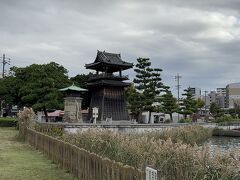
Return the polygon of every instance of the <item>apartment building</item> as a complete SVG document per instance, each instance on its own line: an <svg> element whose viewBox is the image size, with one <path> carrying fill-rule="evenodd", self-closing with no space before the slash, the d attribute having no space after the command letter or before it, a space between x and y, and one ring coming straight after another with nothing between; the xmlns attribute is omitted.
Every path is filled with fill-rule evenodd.
<svg viewBox="0 0 240 180"><path fill-rule="evenodd" d="M194 99L197 100L199 98L201 98L201 89L196 87L195 88L191 88L190 86L191 92L192 94Z"/></svg>
<svg viewBox="0 0 240 180"><path fill-rule="evenodd" d="M222 95L225 96L226 94L226 88L217 88L217 93L220 97Z"/></svg>
<svg viewBox="0 0 240 180"><path fill-rule="evenodd" d="M240 83L231 83L233 84L228 84L226 87L226 107L232 109L230 108L234 108L237 104L238 106L240 102Z"/></svg>

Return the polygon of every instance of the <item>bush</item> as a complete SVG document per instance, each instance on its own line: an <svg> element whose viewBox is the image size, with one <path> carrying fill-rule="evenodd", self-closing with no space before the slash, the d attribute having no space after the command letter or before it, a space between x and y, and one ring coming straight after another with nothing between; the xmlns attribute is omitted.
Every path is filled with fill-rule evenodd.
<svg viewBox="0 0 240 180"><path fill-rule="evenodd" d="M188 118L186 119L181 119L177 122L180 123L191 123L192 121L193 120Z"/></svg>
<svg viewBox="0 0 240 180"><path fill-rule="evenodd" d="M17 125L18 123L16 118L0 118L0 127L17 127Z"/></svg>
<svg viewBox="0 0 240 180"><path fill-rule="evenodd" d="M35 118L36 116L32 108L24 108L22 112L21 110L17 115L19 123L20 126L31 127L31 128L34 127L35 123Z"/></svg>
<svg viewBox="0 0 240 180"><path fill-rule="evenodd" d="M22 140L25 140L26 134L26 128L33 128L35 124L35 118L36 116L32 108L24 108L23 111L21 111L17 114L19 127L19 131L18 138Z"/></svg>
<svg viewBox="0 0 240 180"><path fill-rule="evenodd" d="M238 122L236 121L240 122L240 119L236 119L232 117L227 115L222 115L224 116L218 117L212 122L218 123L233 122Z"/></svg>

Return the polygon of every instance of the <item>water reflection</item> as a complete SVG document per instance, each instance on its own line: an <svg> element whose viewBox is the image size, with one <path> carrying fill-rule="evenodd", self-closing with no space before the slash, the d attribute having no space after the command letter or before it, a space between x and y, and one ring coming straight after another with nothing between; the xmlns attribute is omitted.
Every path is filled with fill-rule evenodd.
<svg viewBox="0 0 240 180"><path fill-rule="evenodd" d="M204 144L210 144L211 148L216 149L214 148L219 148L224 151L235 149L236 149L240 150L240 137L235 137L237 138L231 137L221 137L215 136L207 140Z"/></svg>

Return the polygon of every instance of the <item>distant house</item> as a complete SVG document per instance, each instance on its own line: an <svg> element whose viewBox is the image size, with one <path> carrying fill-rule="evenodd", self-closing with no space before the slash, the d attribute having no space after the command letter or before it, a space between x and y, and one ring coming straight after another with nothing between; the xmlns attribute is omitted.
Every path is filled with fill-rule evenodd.
<svg viewBox="0 0 240 180"><path fill-rule="evenodd" d="M60 110L57 110L53 112L49 112L48 114L48 118L49 122L63 122L64 111ZM40 111L38 112L37 113L37 118L38 116L37 120L40 122L46 122L46 118L44 112ZM86 110L81 110L82 117L84 122L87 122L88 120L88 111L89 113L88 109Z"/></svg>
<svg viewBox="0 0 240 180"><path fill-rule="evenodd" d="M48 122L62 122L63 114L64 116L64 111L60 110L57 110L53 112L48 112ZM37 115L38 118L36 119L40 122L46 122L46 118L44 112L40 111L42 112L38 112Z"/></svg>

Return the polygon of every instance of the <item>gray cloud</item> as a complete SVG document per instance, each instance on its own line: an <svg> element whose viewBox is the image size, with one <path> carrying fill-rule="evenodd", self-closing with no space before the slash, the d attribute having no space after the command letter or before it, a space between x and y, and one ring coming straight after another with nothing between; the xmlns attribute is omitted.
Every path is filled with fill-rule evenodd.
<svg viewBox="0 0 240 180"><path fill-rule="evenodd" d="M237 0L210 0L195 1L175 0L152 0L148 1L134 0L130 1L104 0L87 1L69 0L36 1L30 0L7 0L9 1L0 0L1 23L0 30L1 43L0 44L0 54L5 53L12 58L12 65L25 66L34 63L46 63L53 60L67 68L70 76L88 72L84 67L84 63L89 63L93 61L95 57L97 49L113 52L121 53L124 60L136 63L138 57L150 57L153 65L162 69L163 81L174 89L175 82L174 77L178 72L184 77L181 79L182 87L194 86L209 90L226 86L226 84L239 81L239 73L240 64L238 58L240 55L240 25L239 16L240 2ZM133 70L128 71L132 79L134 75Z"/></svg>

